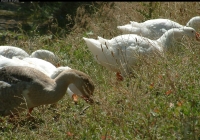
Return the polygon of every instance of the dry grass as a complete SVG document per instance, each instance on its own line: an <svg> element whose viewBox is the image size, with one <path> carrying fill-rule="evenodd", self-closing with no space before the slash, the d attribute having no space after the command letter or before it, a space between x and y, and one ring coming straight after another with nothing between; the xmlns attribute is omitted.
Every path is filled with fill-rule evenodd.
<svg viewBox="0 0 200 140"><path fill-rule="evenodd" d="M18 46L24 49L29 53L37 49L47 49L55 52L60 58L63 64L83 71L91 76L95 82L96 87L94 97L101 104L90 106L82 116L80 113L88 104L81 100L79 101L78 105L74 105L72 101L66 96L58 103L58 107L54 109L45 106L34 109L33 114L37 119L31 122L26 121L23 113L21 118L14 123L9 123L6 119L0 125L0 139L40 139L44 140L48 139L99 139L103 140L110 139L139 139L150 139L154 140L161 139L179 139L196 140L200 139L200 101L199 103L200 95L200 85L199 81L200 77L199 53L200 53L199 43L190 41L183 41L181 49L177 50L172 53L167 53L163 58L156 56L149 59L141 58L141 60L134 70L136 78L128 79L120 83L116 83L115 74L109 71L96 63L82 38L83 36L94 38L101 36L107 38L111 38L121 33L115 28L119 25L127 24L131 20L141 22L147 19L147 16L139 13L135 9L140 9L148 13L149 11L148 3L130 2L117 2L113 3L105 3L93 14L84 13L84 7L80 7L77 12L76 23L72 33L63 37L54 34L52 38L47 38L51 36L38 36L30 37L23 33L20 39L7 41L4 45L9 45ZM190 18L194 16L200 15L200 2L153 2L154 11L151 13L152 18L168 18L185 25ZM91 31L93 35L86 34Z"/></svg>

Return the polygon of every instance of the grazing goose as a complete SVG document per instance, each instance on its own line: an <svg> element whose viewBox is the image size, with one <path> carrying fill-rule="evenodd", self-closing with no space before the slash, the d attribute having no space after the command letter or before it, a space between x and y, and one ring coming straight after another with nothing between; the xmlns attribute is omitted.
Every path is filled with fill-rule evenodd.
<svg viewBox="0 0 200 140"><path fill-rule="evenodd" d="M4 116L16 114L25 110L28 109L28 114L31 114L33 108L41 105L52 104L58 102L64 95L66 91L68 86L72 83L76 85L76 87L83 93L78 96L82 97L87 103L93 103L93 100L90 98L94 91L94 86L93 82L89 76L82 72L74 69L62 71L55 79L52 79L43 73L33 68L24 66L8 66L0 69L0 116Z"/></svg>
<svg viewBox="0 0 200 140"><path fill-rule="evenodd" d="M59 58L52 52L47 50L38 50L34 51L29 57L29 54L22 49L17 47L11 46L0 46L0 55L1 55L8 58L16 57L21 58L31 57L44 59L45 60L51 63L56 66L60 66L59 62Z"/></svg>
<svg viewBox="0 0 200 140"><path fill-rule="evenodd" d="M149 54L156 51L163 53L168 47L172 45L174 41L181 38L185 35L186 35L191 38L194 38L199 39L199 35L193 28L189 27L185 27L183 28L174 28L169 30L158 39L157 40L153 40L134 34L130 34L120 35L109 40L105 39L101 37L98 37L98 40L83 37L89 49L98 63L112 71L117 72L117 79L119 80L123 80L123 79L120 75L121 73L123 77L130 73L130 68L134 65L137 60L138 54L143 55Z"/></svg>
<svg viewBox="0 0 200 140"><path fill-rule="evenodd" d="M28 58L21 59L14 57L11 59L5 57L0 55L0 68L8 66L28 66L39 70L54 80L62 71L67 70L72 68L65 66L67 67L59 67L57 68L52 64L51 63L41 59L37 58L32 58L26 57ZM76 104L77 101L77 94L81 94L79 90L76 88L74 84L70 84L68 88L67 87L67 92L70 97L70 99L71 97Z"/></svg>
<svg viewBox="0 0 200 140"><path fill-rule="evenodd" d="M183 28L184 26L174 21L167 19L152 19L144 22L140 23L134 21L130 21L130 24L128 24L121 26L117 26L118 29L122 31L123 34L137 34L150 39L157 39L161 37L166 31L172 28ZM189 20L186 26L189 26L197 30L200 28L200 16L196 16Z"/></svg>
<svg viewBox="0 0 200 140"><path fill-rule="evenodd" d="M55 66L48 62L44 60L37 58L24 58L23 61L27 62L36 66L36 69L40 70L41 68L43 69L42 72L44 73L51 78L54 79L63 71L66 70L71 69L71 68L67 66L63 67L64 66L58 67L56 68ZM77 89L74 84L70 84L68 89L67 90L68 96L69 94L70 98L72 98L75 103L77 102L77 94L81 94L79 90L78 91L78 87Z"/></svg>

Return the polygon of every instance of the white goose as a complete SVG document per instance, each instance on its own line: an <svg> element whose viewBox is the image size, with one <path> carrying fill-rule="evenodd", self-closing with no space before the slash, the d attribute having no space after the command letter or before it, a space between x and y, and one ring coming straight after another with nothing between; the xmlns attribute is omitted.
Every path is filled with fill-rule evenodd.
<svg viewBox="0 0 200 140"><path fill-rule="evenodd" d="M128 24L121 26L117 26L118 29L122 31L123 34L137 34L150 39L157 39L163 35L166 31L172 28L183 28L184 26L174 21L167 19L152 19L144 22L139 23L134 21L130 21L130 24ZM196 16L189 20L187 24L185 25L193 28L196 30L198 30L200 27L200 16Z"/></svg>
<svg viewBox="0 0 200 140"><path fill-rule="evenodd" d="M22 59L20 59L16 57L14 57L11 59L5 57L0 55L0 68L2 68L8 66L28 66L36 69L42 72L48 76L49 77L53 79L54 79L63 71L71 69L71 68L67 66L63 67L59 67L57 68L52 64L51 63L41 59L37 58L29 58L29 57ZM67 92L70 97L70 99L71 97L76 104L78 96L76 95L81 94L79 90L78 89L74 84L70 84L68 88L67 87Z"/></svg>
<svg viewBox="0 0 200 140"><path fill-rule="evenodd" d="M59 62L59 58L52 52L47 50L39 49L41 50L37 50L33 52L30 56L32 58L39 58L47 61L53 64L54 66L59 67L60 66Z"/></svg>
<svg viewBox="0 0 200 140"><path fill-rule="evenodd" d="M118 81L123 79L120 75L121 73L123 77L130 73L130 68L134 65L137 60L138 54L143 55L149 54L149 53L157 51L162 52L166 49L171 45L173 44L173 41L181 38L185 35L186 35L191 38L194 38L199 39L199 35L193 28L189 27L186 27L182 28L174 28L169 30L158 39L157 40L153 40L134 34L130 34L120 35L111 39L112 40L103 39L102 37L98 37L98 40L83 37L89 49L98 63L112 71L117 72Z"/></svg>
<svg viewBox="0 0 200 140"><path fill-rule="evenodd" d="M59 58L52 52L47 50L37 50L35 51L30 55L25 51L23 49L13 46L0 46L0 55L4 56L8 58L16 57L21 58L31 57L43 59L55 65L56 66L60 66L59 62Z"/></svg>
<svg viewBox="0 0 200 140"><path fill-rule="evenodd" d="M25 110L28 109L28 114L30 115L34 107L47 104L52 104L58 102L64 95L66 91L68 86L72 83L76 85L76 87L80 90L82 94L78 95L89 103L93 103L91 96L94 91L94 85L92 80L89 76L84 73L80 71L71 69L72 70L66 70L61 73L54 79L52 79L40 71L30 67L22 66L8 66L0 69L0 116L4 116L16 114Z"/></svg>

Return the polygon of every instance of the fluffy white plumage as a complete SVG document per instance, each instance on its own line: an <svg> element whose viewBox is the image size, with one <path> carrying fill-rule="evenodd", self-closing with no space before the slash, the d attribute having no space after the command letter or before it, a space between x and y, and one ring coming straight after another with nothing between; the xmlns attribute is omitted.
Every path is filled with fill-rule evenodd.
<svg viewBox="0 0 200 140"><path fill-rule="evenodd" d="M159 18L161 19L154 19L148 20L144 22L139 23L139 22L134 21L130 21L130 24L128 24L121 26L117 26L118 29L122 31L123 34L137 34L150 39L157 39L163 35L166 31L172 28L182 28L185 26L169 19L165 19ZM186 25L187 26L194 28L196 30L198 30L200 27L200 16L196 16L196 17L191 18Z"/></svg>
<svg viewBox="0 0 200 140"><path fill-rule="evenodd" d="M130 34L120 35L109 40L101 37L98 37L98 39L87 38L83 38L87 44L88 48L93 55L96 61L103 66L112 71L119 73L121 73L123 77L130 73L130 70L133 65L137 62L137 58L139 54L142 55L148 55L152 53L157 51L163 53L165 49L166 49L171 45L173 44L173 41L181 38L185 35L186 35L191 38L199 38L199 35L193 28L189 27L185 27L183 28L174 28L169 30L163 34L160 38L156 40L152 40L135 34Z"/></svg>
<svg viewBox="0 0 200 140"><path fill-rule="evenodd" d="M51 63L56 66L59 66L59 59L53 52L46 50L37 50L35 51L30 55L25 51L23 49L13 46L0 46L0 55L1 55L8 58L16 57L19 58L24 58L28 57L37 58L43 59Z"/></svg>

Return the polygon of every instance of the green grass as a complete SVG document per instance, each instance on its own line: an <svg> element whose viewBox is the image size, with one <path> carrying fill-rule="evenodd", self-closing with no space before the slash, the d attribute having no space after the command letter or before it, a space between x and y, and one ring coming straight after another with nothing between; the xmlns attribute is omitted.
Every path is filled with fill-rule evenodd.
<svg viewBox="0 0 200 140"><path fill-rule="evenodd" d="M141 140L196 140L200 139L200 71L200 48L199 42L188 40L182 41L182 44L176 45L174 51L166 52L164 57L156 56L147 59L141 58L137 66L134 67L135 78L128 78L121 82L116 82L115 73L112 72L101 66L94 60L92 55L88 50L86 44L81 37L86 36L85 32L92 30L95 34L87 37L95 38L104 35L109 38L118 33L115 24L122 25L128 19L122 20L115 18L116 14L120 11L115 11L113 15L113 19L108 19L111 17L101 15L102 19L98 19L98 14L94 15L94 20L99 26L89 29L76 31L62 38L57 35L50 39L46 36L27 36L24 32L19 39L5 42L0 45L9 45L18 46L30 53L34 50L39 49L47 49L56 53L61 59L62 65L66 65L72 68L80 70L90 75L95 83L95 88L94 99L100 103L89 106L86 102L80 99L76 106L66 94L63 99L59 101L57 107L53 108L48 105L34 108L32 115L37 119L30 121L26 120L25 116L25 112L20 114L20 118L12 123L8 122L8 118L0 118L4 120L0 122L0 139L5 140L15 139L46 140L59 140L63 139L88 140L105 140L109 139L116 140L130 140L134 139ZM102 25L98 20L102 21L106 20L107 29L104 30L105 25ZM191 17L190 10L188 17L182 17L185 21ZM128 10L130 3L121 3L122 6L126 5ZM170 9L162 16L168 18L167 13ZM177 7L184 5L181 3L177 3ZM177 19L181 18L178 12L177 13ZM136 17L140 20L139 16L136 11ZM109 36L108 31L114 33ZM186 3L191 6L194 3ZM136 3L131 3L133 7ZM167 3L163 3L160 8ZM134 17L132 14L129 18ZM126 10L121 16L127 12Z"/></svg>

